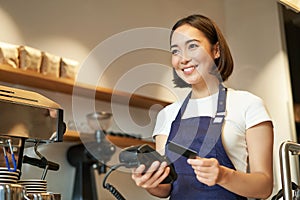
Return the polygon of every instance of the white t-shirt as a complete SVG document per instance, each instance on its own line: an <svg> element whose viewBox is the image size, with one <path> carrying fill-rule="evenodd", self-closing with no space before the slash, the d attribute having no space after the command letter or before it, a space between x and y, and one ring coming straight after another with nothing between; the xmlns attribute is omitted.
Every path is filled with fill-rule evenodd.
<svg viewBox="0 0 300 200"><path fill-rule="evenodd" d="M222 136L223 145L236 170L246 172L247 170L247 158L248 156L245 131L251 127L265 121L272 121L263 103L262 99L248 92L229 89L228 88L226 104L226 113ZM189 118L199 116L204 116L215 117L217 106L218 93L217 93L210 96L198 99L190 99L182 118ZM183 101L170 104L159 112L153 134L153 138L157 135L169 135L172 123L175 119L183 102Z"/></svg>

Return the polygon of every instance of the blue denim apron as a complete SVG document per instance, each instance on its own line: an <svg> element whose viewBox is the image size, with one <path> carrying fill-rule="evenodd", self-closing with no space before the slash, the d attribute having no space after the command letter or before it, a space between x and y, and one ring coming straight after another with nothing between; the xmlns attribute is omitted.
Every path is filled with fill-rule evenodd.
<svg viewBox="0 0 300 200"><path fill-rule="evenodd" d="M187 96L180 109L175 119L172 123L170 134L166 146L171 141L196 151L200 157L212 158L216 158L220 164L229 168L235 169L223 146L221 137L222 127L225 115L227 89L220 83L218 99L217 115L213 118L204 116L182 119L182 117L192 93ZM166 155L174 165L176 171L178 175L177 180L172 184L172 188L170 196L170 200L214 200L218 199L227 200L243 200L247 199L229 191L226 189L218 185L208 186L198 181L191 166L187 162L187 158L170 151L166 147Z"/></svg>

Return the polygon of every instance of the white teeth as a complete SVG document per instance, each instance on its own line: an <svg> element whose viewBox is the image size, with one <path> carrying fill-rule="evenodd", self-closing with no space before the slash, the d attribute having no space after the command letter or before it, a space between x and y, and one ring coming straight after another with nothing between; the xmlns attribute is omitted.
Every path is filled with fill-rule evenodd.
<svg viewBox="0 0 300 200"><path fill-rule="evenodd" d="M194 68L195 67L191 67L187 68L184 68L183 71L185 72L189 72L193 70Z"/></svg>

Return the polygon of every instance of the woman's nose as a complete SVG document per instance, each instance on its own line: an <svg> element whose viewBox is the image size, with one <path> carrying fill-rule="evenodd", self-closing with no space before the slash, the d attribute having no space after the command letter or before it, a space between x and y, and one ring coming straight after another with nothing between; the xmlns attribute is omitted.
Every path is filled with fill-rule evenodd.
<svg viewBox="0 0 300 200"><path fill-rule="evenodd" d="M191 57L187 54L185 53L181 55L181 63L184 64L185 64L191 61Z"/></svg>

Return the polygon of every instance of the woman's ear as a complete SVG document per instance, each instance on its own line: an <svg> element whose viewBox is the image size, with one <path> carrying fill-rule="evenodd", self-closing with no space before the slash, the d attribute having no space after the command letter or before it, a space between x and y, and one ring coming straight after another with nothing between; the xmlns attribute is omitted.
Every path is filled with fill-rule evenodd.
<svg viewBox="0 0 300 200"><path fill-rule="evenodd" d="M213 49L214 59L216 59L220 57L220 46L218 41L214 46Z"/></svg>

